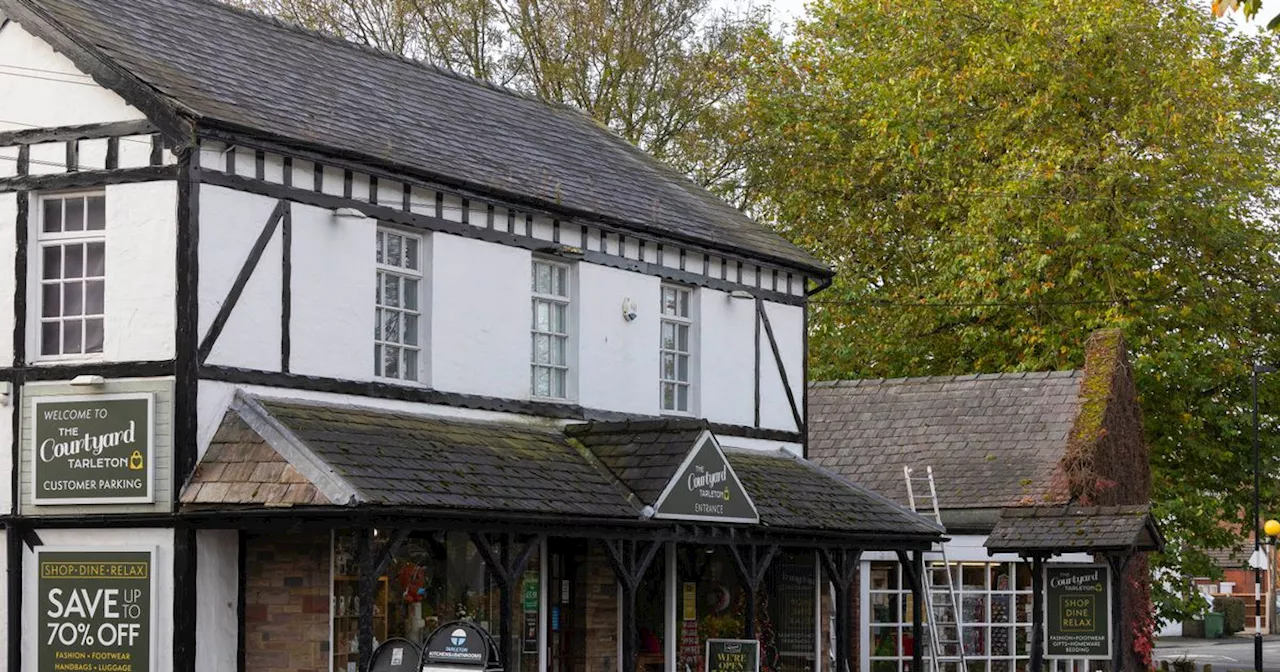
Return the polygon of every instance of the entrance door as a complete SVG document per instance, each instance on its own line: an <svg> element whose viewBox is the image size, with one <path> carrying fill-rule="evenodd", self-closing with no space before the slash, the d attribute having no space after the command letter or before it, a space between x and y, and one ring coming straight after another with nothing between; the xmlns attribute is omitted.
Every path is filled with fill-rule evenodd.
<svg viewBox="0 0 1280 672"><path fill-rule="evenodd" d="M547 597L547 648L548 672L585 672L585 611L584 607L587 543L582 540L552 539L548 541L549 553Z"/></svg>

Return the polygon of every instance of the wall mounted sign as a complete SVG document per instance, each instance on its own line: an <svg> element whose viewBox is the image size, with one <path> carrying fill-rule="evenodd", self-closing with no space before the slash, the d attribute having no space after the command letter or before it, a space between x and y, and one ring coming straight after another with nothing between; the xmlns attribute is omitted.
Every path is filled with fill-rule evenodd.
<svg viewBox="0 0 1280 672"><path fill-rule="evenodd" d="M1045 569L1046 603L1046 639L1045 654L1047 658L1066 658L1107 660L1111 659L1111 605L1110 576L1107 566L1098 564L1076 565L1047 563Z"/></svg>
<svg viewBox="0 0 1280 672"><path fill-rule="evenodd" d="M694 446L654 504L654 518L714 522L758 523L759 517L755 506L713 436L705 431Z"/></svg>
<svg viewBox="0 0 1280 672"><path fill-rule="evenodd" d="M154 549L93 550L36 548L37 584L37 672L58 672L66 670L110 670L114 672L149 672L153 669L154 643L153 573Z"/></svg>
<svg viewBox="0 0 1280 672"><path fill-rule="evenodd" d="M705 668L706 672L759 672L759 642L755 640L717 639L708 639L706 645Z"/></svg>
<svg viewBox="0 0 1280 672"><path fill-rule="evenodd" d="M32 502L39 505L150 503L154 501L153 484L153 461L154 394L145 393L33 398L32 481Z"/></svg>

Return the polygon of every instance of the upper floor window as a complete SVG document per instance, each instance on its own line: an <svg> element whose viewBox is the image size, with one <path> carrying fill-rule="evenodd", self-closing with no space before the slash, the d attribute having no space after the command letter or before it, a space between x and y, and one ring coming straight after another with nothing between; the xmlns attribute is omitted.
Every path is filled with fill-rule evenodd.
<svg viewBox="0 0 1280 672"><path fill-rule="evenodd" d="M691 304L693 290L685 287L664 284L661 288L660 396L661 408L663 412L678 413L691 413L692 380L691 373L693 365L692 337L693 321Z"/></svg>
<svg viewBox="0 0 1280 672"><path fill-rule="evenodd" d="M419 380L421 346L420 341L420 288L422 280L421 237L394 230L378 229L376 233L376 300L374 334L374 373L375 377L412 381Z"/></svg>
<svg viewBox="0 0 1280 672"><path fill-rule="evenodd" d="M37 237L39 252L39 352L41 357L70 357L99 354L103 351L104 333L106 261L105 256L105 197L102 193L53 195L40 199L40 219Z"/></svg>
<svg viewBox="0 0 1280 672"><path fill-rule="evenodd" d="M542 259L534 259L532 266L532 318L531 395L538 397L563 400L569 397L569 353L570 270L567 265Z"/></svg>

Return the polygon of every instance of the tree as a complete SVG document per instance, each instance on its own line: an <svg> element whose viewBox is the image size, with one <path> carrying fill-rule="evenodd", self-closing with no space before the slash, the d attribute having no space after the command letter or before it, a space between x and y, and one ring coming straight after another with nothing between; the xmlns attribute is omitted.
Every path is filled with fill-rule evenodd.
<svg viewBox="0 0 1280 672"><path fill-rule="evenodd" d="M739 131L744 59L740 58L746 37L766 24L767 16L758 10L739 15L712 11L707 0L232 0L242 5L369 46L433 63L458 72L581 109L629 141L741 204L751 195L742 187L742 161L748 139Z"/></svg>
<svg viewBox="0 0 1280 672"><path fill-rule="evenodd" d="M1103 327L1123 328L1133 356L1153 461L1156 512L1173 540L1160 562L1181 577L1211 575L1204 549L1229 545L1251 500L1249 361L1280 361L1280 265L1277 261L1275 170L1280 142L1280 83L1272 75L1278 50L1270 38L1231 34L1185 0L1141 0L1100 8L1087 0L954 0L950 2L892 3L882 0L818 0L790 43L759 34L752 46L746 117L755 143L746 178L761 194L761 211L794 240L814 250L840 273L833 288L816 297L811 312L811 373L817 379L1078 368L1088 332ZM1192 594L1185 580L1157 597L1167 617L1185 608ZM1269 474L1279 465L1274 415L1263 429ZM1280 381L1263 382L1264 413L1280 412ZM1266 476L1266 502L1277 505L1277 486Z"/></svg>

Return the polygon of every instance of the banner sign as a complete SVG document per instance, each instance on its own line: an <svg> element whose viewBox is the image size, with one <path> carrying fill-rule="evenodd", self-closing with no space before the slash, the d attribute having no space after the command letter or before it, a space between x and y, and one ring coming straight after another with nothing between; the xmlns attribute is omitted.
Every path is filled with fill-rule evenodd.
<svg viewBox="0 0 1280 672"><path fill-rule="evenodd" d="M1045 653L1047 658L1065 658L1107 660L1111 659L1111 632L1110 575L1106 565L1071 565L1050 563L1045 566L1046 606L1046 642Z"/></svg>
<svg viewBox="0 0 1280 672"><path fill-rule="evenodd" d="M150 672L153 668L154 640L153 573L154 549L100 551L38 548L36 552L37 582L37 672L61 672L71 670L123 672Z"/></svg>
<svg viewBox="0 0 1280 672"><path fill-rule="evenodd" d="M706 431L687 456L654 504L654 518L714 522L733 522L758 523L759 519L755 506L711 434Z"/></svg>
<svg viewBox="0 0 1280 672"><path fill-rule="evenodd" d="M153 440L154 396L148 393L59 397L38 397L33 399L32 482L32 503L40 505L153 503Z"/></svg>
<svg viewBox="0 0 1280 672"><path fill-rule="evenodd" d="M715 639L708 639L706 643L705 672L759 672L759 642L755 640Z"/></svg>

